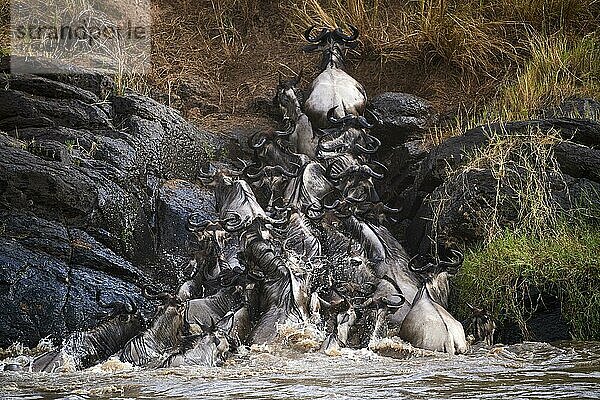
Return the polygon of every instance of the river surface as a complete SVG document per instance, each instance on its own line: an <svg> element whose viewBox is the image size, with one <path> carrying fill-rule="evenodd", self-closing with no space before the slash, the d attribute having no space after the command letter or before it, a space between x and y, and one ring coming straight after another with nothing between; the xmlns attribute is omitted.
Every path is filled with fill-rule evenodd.
<svg viewBox="0 0 600 400"><path fill-rule="evenodd" d="M397 354L398 358L378 355L369 350L343 350L332 357L321 353L265 348L247 350L227 361L223 367L203 368L193 367L152 370L134 370L117 361L110 361L82 372L54 373L0 372L0 399L91 399L95 398L164 399L439 399L459 398L464 399L600 399L600 342L564 342L551 344L530 342L515 345L474 349L470 354L457 356L410 354Z"/></svg>

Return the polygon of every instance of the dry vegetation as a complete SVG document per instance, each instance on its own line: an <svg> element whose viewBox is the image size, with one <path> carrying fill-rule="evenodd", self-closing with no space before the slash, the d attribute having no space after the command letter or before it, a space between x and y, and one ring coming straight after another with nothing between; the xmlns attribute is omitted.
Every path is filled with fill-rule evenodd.
<svg viewBox="0 0 600 400"><path fill-rule="evenodd" d="M316 56L303 55L301 32L309 25L345 26L354 23L361 31L361 46L349 57L348 70L365 85L370 96L386 90L404 91L422 96L433 102L440 112L457 118L451 126L434 132L440 138L459 133L465 121L472 124L491 119L524 117L538 109L573 95L598 96L600 92L599 0L534 0L526 2L518 0L277 0L213 0L200 2L192 0L154 0L152 4L153 30L152 70L151 74L118 76L119 85L150 95L183 111L187 116L224 130L233 124L251 121L268 126L271 122L264 118L264 102L270 98L279 70L289 77L304 68L306 80L316 73ZM8 22L9 0L0 0L0 18ZM4 22L0 35L3 51L8 49L8 31Z"/></svg>
<svg viewBox="0 0 600 400"><path fill-rule="evenodd" d="M161 0L153 5L155 21L154 29L153 74L142 83L155 94L164 92L162 99L207 122L217 119L216 124L229 125L222 119L241 118L258 118L263 110L252 107L259 100L267 100L271 95L278 71L291 75L303 68L308 77L316 73L314 56L301 55L302 31L309 25L345 26L351 22L361 29L361 45L356 53L350 54L348 70L364 84L371 95L387 90L405 91L428 98L442 112L473 123L502 118L519 118L574 95L595 96L600 95L598 28L600 24L600 2L596 0L536 0L532 2L476 0L459 1L443 0L390 1L380 0L281 0L274 2L259 0L230 0L197 3L189 0ZM456 128L445 129L437 135L443 137L457 133Z"/></svg>

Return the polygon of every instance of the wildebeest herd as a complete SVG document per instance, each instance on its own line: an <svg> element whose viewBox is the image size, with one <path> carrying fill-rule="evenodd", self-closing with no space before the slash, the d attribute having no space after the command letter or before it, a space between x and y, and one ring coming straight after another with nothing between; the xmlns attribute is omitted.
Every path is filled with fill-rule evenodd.
<svg viewBox="0 0 600 400"><path fill-rule="evenodd" d="M277 340L279 327L311 324L325 334L320 350L328 352L341 347L360 348L379 338L396 336L420 348L455 354L467 351L468 347L463 326L447 312L449 286L447 277L456 273L462 262L462 255L456 250L446 250L444 259L434 262L412 260L386 227L397 211L380 202L373 180L382 179L387 168L376 160L380 141L368 132L373 126L365 117L367 98L364 87L343 70L345 51L357 45L358 30L350 25L350 36L338 28L307 29L303 36L310 42L303 50L322 53L321 72L310 85L305 101L299 86L300 76L288 81L279 80L274 101L283 115L282 130L249 138L254 160L235 168L207 166L198 175L204 186L214 187L218 220L201 220L196 213L189 216L188 225L198 239L200 247L189 264L193 272L174 295L146 287L143 295L161 302L152 321L144 322L133 302L104 304L111 312L104 322L90 331L74 333L61 347L34 359L28 369L35 371L52 371L68 362L75 369L87 368L115 355L122 361L143 367L194 365L215 366L240 345L268 344ZM488 339L493 327L488 326L480 339Z"/></svg>

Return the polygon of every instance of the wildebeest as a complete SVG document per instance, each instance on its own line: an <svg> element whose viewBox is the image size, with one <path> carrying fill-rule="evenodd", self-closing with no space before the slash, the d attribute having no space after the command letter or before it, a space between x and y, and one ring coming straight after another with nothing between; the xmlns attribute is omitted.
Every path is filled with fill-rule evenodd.
<svg viewBox="0 0 600 400"><path fill-rule="evenodd" d="M178 347L184 334L184 329L183 306L177 297L165 292L154 294L149 293L147 286L144 291L146 298L162 300L162 304L158 306L155 316L151 322L149 328L131 339L125 345L119 355L121 361L130 363L136 366L143 366L158 367L172 354L178 351Z"/></svg>
<svg viewBox="0 0 600 400"><path fill-rule="evenodd" d="M485 308L481 308L475 307L467 303L467 305L470 309L472 313L468 325L467 330L473 337L474 343L483 343L484 345L491 346L494 342L494 333L497 326Z"/></svg>
<svg viewBox="0 0 600 400"><path fill-rule="evenodd" d="M284 116L284 121L287 121L289 125L285 132L278 132L279 135L287 138L291 145L293 152L306 155L312 159L316 157L316 151L318 143L318 138L313 131L311 123L307 115L303 112L301 107L300 92L296 86L299 81L299 77L290 81L283 82L280 76L280 80L276 90L277 93L275 98L281 109Z"/></svg>
<svg viewBox="0 0 600 400"><path fill-rule="evenodd" d="M413 302L411 309L404 319L399 334L401 338L411 343L413 346L429 350L444 352L451 354L459 354L464 353L468 350L468 346L462 324L451 316L450 313L432 299L429 292L428 286L425 283L420 289Z"/></svg>
<svg viewBox="0 0 600 400"><path fill-rule="evenodd" d="M356 156L366 160L371 158L376 152L381 144L379 140L367 133L367 129L374 127L362 116L358 116L349 114L341 118L334 117L337 106L327 111L327 120L331 123L332 127L319 130L318 157L323 159L327 159L333 154L341 152L350 152Z"/></svg>
<svg viewBox="0 0 600 400"><path fill-rule="evenodd" d="M197 366L218 366L222 364L225 359L225 355L230 349L229 336L232 330L234 313L230 312L216 323L209 327L205 328L203 332L199 334L195 334L183 337L180 343L178 351L170 355L164 362L162 367Z"/></svg>
<svg viewBox="0 0 600 400"><path fill-rule="evenodd" d="M302 168L297 177L291 180L286 186L283 197L284 203L289 206L293 206L302 211L305 212L308 207L316 205L320 205L324 197L334 189L333 185L325 176L325 169L320 162L313 161L308 163Z"/></svg>
<svg viewBox="0 0 600 400"><path fill-rule="evenodd" d="M365 109L367 101L367 96L363 86L343 70L344 62L344 53L346 49L355 47L359 33L357 28L350 25L352 35L345 35L339 27L333 30L324 27L315 37L310 36L315 27L311 27L305 31L304 36L310 44L303 49L308 52L322 51L321 73L315 78L310 87L308 96L304 105L305 111L311 121L313 129L322 128L328 125L327 113L330 109L335 108L335 117L342 117L349 114L362 115Z"/></svg>
<svg viewBox="0 0 600 400"><path fill-rule="evenodd" d="M227 287L223 287L218 293L204 298L190 300L185 303L185 321L189 324L196 324L200 326L210 326L216 321L220 320L229 312L239 309L243 304L243 293L244 287L232 285Z"/></svg>
<svg viewBox="0 0 600 400"><path fill-rule="evenodd" d="M34 359L30 366L30 370L38 372L52 372L59 368L64 366L78 370L85 369L105 360L120 350L125 343L141 331L143 326L143 321L134 302L128 298L126 303L120 302L112 302L104 305L97 294L98 303L103 307L113 309L108 317L97 326L88 331L72 333L60 348L44 354Z"/></svg>
<svg viewBox="0 0 600 400"><path fill-rule="evenodd" d="M258 269L265 277L260 286L259 318L250 336L250 343L262 344L271 342L277 337L277 325L288 323L301 323L308 320L308 301L309 297L307 283L307 274L301 267L277 254L268 230L261 224L256 224L253 228L243 232L243 247L246 257L252 268Z"/></svg>

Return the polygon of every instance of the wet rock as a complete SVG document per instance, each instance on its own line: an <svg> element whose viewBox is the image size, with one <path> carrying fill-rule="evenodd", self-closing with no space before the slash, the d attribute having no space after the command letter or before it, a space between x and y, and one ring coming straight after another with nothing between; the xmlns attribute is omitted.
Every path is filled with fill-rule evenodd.
<svg viewBox="0 0 600 400"><path fill-rule="evenodd" d="M201 164L214 155L214 147L219 145L222 141L215 135L197 128L185 120L177 111L145 97L134 95L126 96L113 96L111 100L116 114L115 118L121 128L125 130L126 134L124 138L135 150L138 158L137 163L144 167L144 171L154 171L168 179L175 178L181 178L190 179L194 177Z"/></svg>
<svg viewBox="0 0 600 400"><path fill-rule="evenodd" d="M374 128L372 133L386 143L394 145L399 144L411 139L420 138L427 128L432 127L437 117L437 115L432 105L426 100L410 94L402 93L387 92L376 96L370 101L369 108L383 124Z"/></svg>
<svg viewBox="0 0 600 400"><path fill-rule="evenodd" d="M569 142L561 142L554 147L554 154L563 172L575 178L585 178L600 183L600 149L595 149Z"/></svg>
<svg viewBox="0 0 600 400"><path fill-rule="evenodd" d="M39 57L32 58L30 57L14 56L6 57L0 58L0 71L7 74L11 73L11 65L23 68L30 71L36 71L36 75L41 75L45 78L91 92L101 98L105 98L114 90L115 84L113 79L106 75L90 70L67 64L55 59L46 59Z"/></svg>
<svg viewBox="0 0 600 400"><path fill-rule="evenodd" d="M598 201L598 181L600 174L600 152L593 146L600 131L595 131L594 122L564 118L511 122L503 124L492 124L471 129L460 136L450 138L434 148L420 161L412 161L408 166L391 167L389 171L400 171L387 185L387 193L397 193L400 201L394 204L393 196L388 196L393 205L403 204L412 210L403 216L406 230L405 236L410 252L429 252L434 241L440 240L455 244L467 245L488 238L487 216L494 213L500 226L510 226L517 218L519 212L515 207L519 194L514 192L512 181L517 182L520 176L526 176L526 171L518 171L511 167L506 176L499 181L489 168L461 169L469 154L477 149L487 145L492 134L499 133L506 135L524 133L533 129L552 130L562 139L553 146L554 155L561 173L552 171L553 166L548 166L547 174L553 203L559 209L568 210L576 207L576 203ZM403 176L409 176L413 183L408 185L402 183ZM432 220L439 227L433 231ZM404 157L399 153L395 158Z"/></svg>
<svg viewBox="0 0 600 400"><path fill-rule="evenodd" d="M386 151L381 155L380 160L388 169L386 176L382 181L376 183L376 187L382 201L391 207L399 210L398 214L393 216L398 222L390 225L392 232L403 241L404 239L404 234L408 225L418 210L423 200L428 193L421 190L415 190L415 184L420 168L420 163L427 157L428 151L423 147L423 143L419 140L415 140L393 147Z"/></svg>
<svg viewBox="0 0 600 400"><path fill-rule="evenodd" d="M9 212L5 210L0 210L0 237L17 241L22 245L28 248L37 250L55 257L66 262L70 258L71 246L68 230L62 224L36 217L34 214Z"/></svg>
<svg viewBox="0 0 600 400"><path fill-rule="evenodd" d="M45 220L28 213L0 212L0 299L6 305L0 312L0 346L5 347L15 341L34 346L39 339L51 335L53 339L59 340L75 330L87 329L97 324L107 310L102 309L96 302L96 290L99 290L105 303L129 296L141 308L146 306L144 299L139 295L140 289L130 282L136 280L141 272L100 244L84 232L75 229L69 230L59 222Z"/></svg>
<svg viewBox="0 0 600 400"><path fill-rule="evenodd" d="M214 201L209 193L181 179L194 177L198 169L214 152L211 146L219 146L223 141L189 123L176 111L145 97L132 94L112 95L104 105L96 104L105 81L98 75L70 77L51 69L44 77L29 75L5 75L0 95L0 138L0 233L1 301L15 305L0 312L0 323L11 328L0 333L0 346L19 340L29 344L50 333L58 339L75 329L92 327L98 322L94 315L103 311L95 303L95 288L106 292L104 301L138 293L140 285L153 281L163 286L174 285L190 246L191 238L185 227L188 213L206 206L207 216Z"/></svg>
<svg viewBox="0 0 600 400"><path fill-rule="evenodd" d="M17 341L29 346L35 346L40 339L51 335L57 338L65 337L68 333L62 312L62 308L67 294L68 267L65 263L44 253L34 252L26 249L13 239L0 238L0 300L3 305L0 315L0 346L5 347Z"/></svg>
<svg viewBox="0 0 600 400"><path fill-rule="evenodd" d="M41 99L19 91L9 89L0 91L0 102L3 106L0 110L0 129L10 132L21 127L62 126L73 128L112 128L112 124L108 115L101 109L95 105L88 104L80 100L74 99L59 99L45 98Z"/></svg>
<svg viewBox="0 0 600 400"><path fill-rule="evenodd" d="M72 99L79 100L85 103L96 103L100 100L96 94L84 89L42 77L33 75L5 75L0 77L0 85L7 89L11 89L33 95L57 99Z"/></svg>
<svg viewBox="0 0 600 400"><path fill-rule="evenodd" d="M92 236L81 230L77 229L71 229L69 233L71 248L70 263L80 266L86 266L95 270L104 272L128 281L141 283L143 280L143 272L134 266L129 262L116 254L111 250L95 240Z"/></svg>
<svg viewBox="0 0 600 400"><path fill-rule="evenodd" d="M157 213L158 217L157 224L158 239L162 252L189 257L192 245L196 242L194 236L187 228L188 217L192 213L198 213L198 218L214 220L217 216L215 206L215 199L213 190L205 189L184 180L170 180L163 183L160 187L157 202Z"/></svg>

